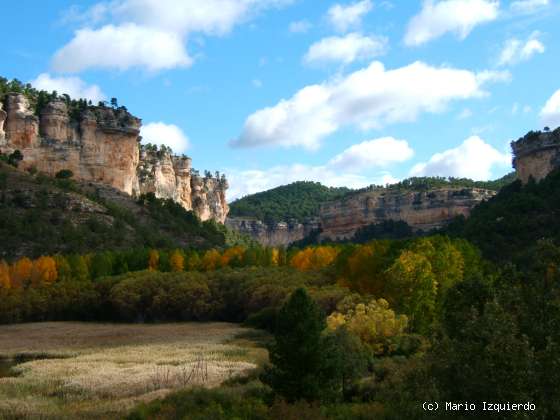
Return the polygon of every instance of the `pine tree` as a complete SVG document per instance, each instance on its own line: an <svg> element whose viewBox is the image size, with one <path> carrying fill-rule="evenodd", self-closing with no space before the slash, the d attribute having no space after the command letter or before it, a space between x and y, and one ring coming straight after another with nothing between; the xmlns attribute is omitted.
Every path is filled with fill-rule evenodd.
<svg viewBox="0 0 560 420"><path fill-rule="evenodd" d="M310 401L320 399L322 390L325 383L322 377L323 367L323 357L321 347L321 334L326 325L324 317L316 303L311 299L305 289L297 289L281 309L278 315L275 336L275 343L270 349L270 360L273 366L267 370L263 378L274 390L278 394L290 402L301 399Z"/></svg>

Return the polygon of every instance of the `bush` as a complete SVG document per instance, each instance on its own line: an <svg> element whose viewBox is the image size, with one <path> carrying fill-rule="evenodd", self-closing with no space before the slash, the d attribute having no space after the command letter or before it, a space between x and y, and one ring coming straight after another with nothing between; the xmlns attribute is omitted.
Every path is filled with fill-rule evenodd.
<svg viewBox="0 0 560 420"><path fill-rule="evenodd" d="M74 174L73 173L72 171L67 169L65 169L58 171L55 175L55 177L58 179L68 179L72 178Z"/></svg>

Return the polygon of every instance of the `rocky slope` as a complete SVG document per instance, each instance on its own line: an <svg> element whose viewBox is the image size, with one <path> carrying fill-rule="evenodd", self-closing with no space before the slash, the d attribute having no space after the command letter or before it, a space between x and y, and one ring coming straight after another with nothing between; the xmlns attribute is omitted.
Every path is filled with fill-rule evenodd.
<svg viewBox="0 0 560 420"><path fill-rule="evenodd" d="M473 207L495 195L495 191L476 188L441 188L422 192L410 191L387 190L383 189L349 195L348 197L322 205L320 213L321 239L349 239L361 227L389 220L405 222L417 231L425 231L443 227L457 216L462 215L467 217Z"/></svg>
<svg viewBox="0 0 560 420"><path fill-rule="evenodd" d="M226 198L227 183L225 178L216 179L210 176L202 178L192 171L190 158L172 156L169 152L141 151L139 134L142 121L121 108L114 109L102 106L89 106L77 115L70 115L66 101L58 99L52 100L42 108L38 117L34 114L26 97L21 94L9 94L3 99L5 110L0 109L0 152L7 154L19 149L24 156L19 169L26 170L34 169L52 176L62 170L71 170L76 180L106 184L132 196L152 192L159 198L171 198L188 210L192 210L203 220L213 219L223 224L228 212Z"/></svg>

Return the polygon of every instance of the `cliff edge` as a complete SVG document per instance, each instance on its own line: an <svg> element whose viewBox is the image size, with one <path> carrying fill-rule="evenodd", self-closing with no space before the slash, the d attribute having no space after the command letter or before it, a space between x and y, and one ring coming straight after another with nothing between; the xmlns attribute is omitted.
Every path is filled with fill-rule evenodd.
<svg viewBox="0 0 560 420"><path fill-rule="evenodd" d="M69 101L56 97L38 108L36 104L34 113L27 96L17 93L10 93L0 100L0 152L8 154L18 150L24 155L19 167L23 170L34 170L53 176L63 170L70 170L76 180L104 184L135 197L151 192L158 198L172 199L188 210L192 210L202 221L212 219L224 224L229 209L226 200L227 181L225 177L201 176L191 169L191 158L174 156L169 149L154 150L140 145L140 134L141 120L133 116L123 107L92 106L82 101L69 110Z"/></svg>

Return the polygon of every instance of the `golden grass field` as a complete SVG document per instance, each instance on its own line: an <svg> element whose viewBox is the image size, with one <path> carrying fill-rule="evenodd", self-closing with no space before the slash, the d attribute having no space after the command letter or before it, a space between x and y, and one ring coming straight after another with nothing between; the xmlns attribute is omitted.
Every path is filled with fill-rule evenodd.
<svg viewBox="0 0 560 420"><path fill-rule="evenodd" d="M193 386L215 386L235 375L243 374L267 358L266 351L248 338L254 332L234 324L220 323L187 323L146 325L77 323L73 322L50 322L0 326L0 359L28 356L42 357L18 364L13 368L20 376L0 378L0 419L76 419L85 418L106 419L118 418L139 402L161 397L175 389Z"/></svg>

